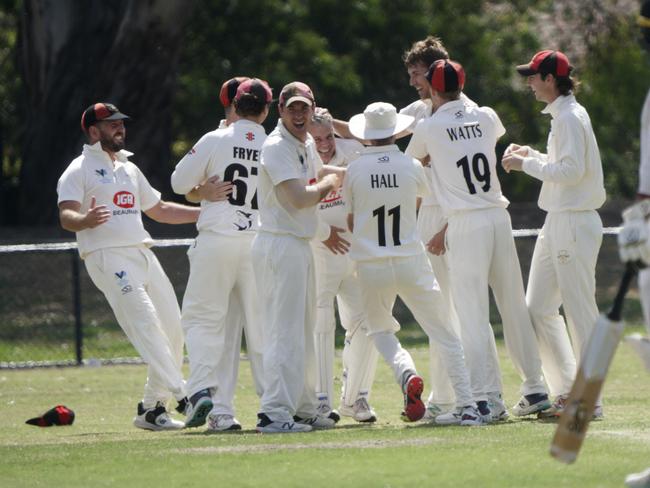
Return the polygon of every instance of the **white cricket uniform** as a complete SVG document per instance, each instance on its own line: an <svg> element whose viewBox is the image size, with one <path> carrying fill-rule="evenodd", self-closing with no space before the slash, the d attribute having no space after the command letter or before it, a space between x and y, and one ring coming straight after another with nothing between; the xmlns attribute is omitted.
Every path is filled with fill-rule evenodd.
<svg viewBox="0 0 650 488"><path fill-rule="evenodd" d="M269 135L262 148L260 171L258 179L259 220L260 226L252 247L253 264L260 303L263 311L263 357L265 390L262 396L260 412L265 414L273 421L292 421L294 414L304 419L316 416L317 404L315 394L316 372L314 342L314 330L316 306L314 261L310 241L316 235L317 221L316 206L300 209L293 207L278 185L287 180L298 180L306 186L315 183L322 164L312 137L308 135L304 143L293 136L279 120L276 129Z"/></svg>
<svg viewBox="0 0 650 488"><path fill-rule="evenodd" d="M227 200L216 202L202 201L197 226L199 233L194 245L189 248L190 273L182 307L182 325L185 332L190 368L187 389L190 395L209 387L213 392L213 413L234 415L233 401L239 365L242 325L239 316L243 311L247 350L258 395L262 393L262 333L259 307L250 251L252 241L257 228L257 176L261 147L266 137L263 126L252 121L241 119L228 126L205 134L178 164L171 178L173 190L180 194L185 194L210 177L218 175L222 181L233 181L234 190Z"/></svg>
<svg viewBox="0 0 650 488"><path fill-rule="evenodd" d="M317 363L317 374L316 393L319 403L331 407L334 401L333 366L335 345L334 341L336 325L334 303L336 297L341 324L346 332L343 354L343 385L341 399L343 405L352 406L357 399L362 398L368 399L375 373L378 354L372 340L367 335L368 330L355 263L346 255L334 254L321 242L329 237L330 226L347 229L347 207L340 188L326 196L317 206L321 232L312 242L316 274L317 311L315 331L315 344ZM357 157L364 146L354 139L337 139L335 155L327 164L337 167L346 167ZM349 240L347 232L344 237Z"/></svg>
<svg viewBox="0 0 650 488"><path fill-rule="evenodd" d="M429 337L436 341L440 353L443 357L455 392L456 405L460 407L473 404L469 378L460 340L450 323L435 320L440 291L417 230L416 221L416 197L430 192L429 183L421 164L414 159L403 154L396 145L366 147L359 158L349 167L344 183L344 194L354 218L353 240L349 256L356 261L370 332L377 348L393 371L396 381L402 386L408 373L415 372L415 366L409 353L401 347L394 334L399 330L399 325L392 315L392 308L398 294Z"/></svg>
<svg viewBox="0 0 650 488"><path fill-rule="evenodd" d="M438 199L448 218L446 240L449 257L451 285L454 303L463 303L456 310L459 317L472 380L472 387L476 401L487 400L488 385L485 365L491 350L492 331L489 325L489 285L492 289L502 319L506 346L518 372L523 381L522 391L524 395L545 392L541 371L541 363L534 332L526 306L523 283L509 216L505 209L509 202L502 194L496 171L495 147L497 139L506 132L496 114L491 108L470 106L459 100L444 103L430 118L419 123L410 142L408 152L418 158L430 155L432 169L438 181Z"/></svg>
<svg viewBox="0 0 650 488"><path fill-rule="evenodd" d="M75 201L81 204L80 212L86 213L94 196L97 206L105 204L111 212L110 220L94 228L85 229L76 233L79 251L91 279L107 298L119 324L133 345L148 365L148 375L144 390L143 403L145 408L154 407L158 401L167 402L173 395L178 401L187 395L181 369L183 358L183 335L180 323L180 311L174 290L155 255L149 248L153 242L142 223L141 212L149 210L160 202L160 193L151 187L139 168L127 159L133 153L123 150L116 153L116 161L112 161L99 142L92 145L84 145L82 154L71 162L57 183L58 202Z"/></svg>
<svg viewBox="0 0 650 488"><path fill-rule="evenodd" d="M437 199L437 181L434 180L435 176L429 164L424 169L432 184L432 190L430 194L423 197L419 208L417 221L418 231L425 246L431 238L443 228L447 222L444 212ZM447 254L437 255L426 252L427 256L431 264L442 294L442 300L435 304L439 311L436 319L449 322L463 341L464 339L452 297L449 274L449 266ZM443 360L434 341L429 340L429 361L431 381L428 404L444 408L455 404L454 392ZM490 349L485 366L486 372L486 388L488 392L496 394L502 392L502 385L497 351L494 336L490 334ZM431 116L433 111L430 99L414 101L399 111L403 114L413 116L415 120L408 130L412 132L419 121ZM462 92L461 99L468 105L475 106L477 105Z"/></svg>
<svg viewBox="0 0 650 488"><path fill-rule="evenodd" d="M576 370L576 358L580 358L598 315L596 300L595 268L602 239L602 222L596 210L605 202L602 166L596 139L587 113L573 95L560 96L542 111L552 116L546 155L533 150L523 161L523 171L543 182L538 201L539 206L548 213L536 243L532 259L527 291L527 303L539 341L544 371L552 395L568 394L575 378ZM558 311L560 304L565 313L567 325ZM569 328L571 342L565 326Z"/></svg>
<svg viewBox="0 0 650 488"><path fill-rule="evenodd" d="M641 115L640 150L639 181L638 194L643 195L647 198L650 197L650 89L646 96ZM638 284L646 328L650 335L650 267L639 271L638 278Z"/></svg>

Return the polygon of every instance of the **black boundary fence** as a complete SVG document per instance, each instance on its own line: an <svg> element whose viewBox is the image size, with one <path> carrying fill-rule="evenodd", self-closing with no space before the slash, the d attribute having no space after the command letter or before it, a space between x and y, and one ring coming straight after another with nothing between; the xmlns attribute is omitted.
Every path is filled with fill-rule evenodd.
<svg viewBox="0 0 650 488"><path fill-rule="evenodd" d="M142 363L119 327L105 299L90 280L78 254L76 242L0 245L0 369ZM173 284L180 304L189 272L186 251L194 239L156 239L154 243L154 250ZM611 301L622 266L618 260L615 237L620 227L606 227L597 270L597 299L602 308ZM539 229L521 229L514 231L523 274L526 281L535 238ZM398 302L394 311L404 326L402 341L409 344L409 337L421 335L409 312ZM494 306L491 318L496 334L500 334L500 320ZM631 314L641 317L637 299L637 306L628 307Z"/></svg>

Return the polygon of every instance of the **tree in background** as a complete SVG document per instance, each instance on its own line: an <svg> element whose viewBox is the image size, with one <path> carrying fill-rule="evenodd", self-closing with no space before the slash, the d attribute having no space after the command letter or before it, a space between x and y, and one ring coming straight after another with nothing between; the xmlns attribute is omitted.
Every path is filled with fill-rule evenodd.
<svg viewBox="0 0 650 488"><path fill-rule="evenodd" d="M313 86L318 103L342 119L362 110L370 101L385 100L401 108L417 96L409 84L400 56L413 42L431 34L441 36L452 57L462 62L468 73L466 93L480 104L495 107L508 131L500 149L513 140L525 141L539 148L545 147L548 120L530 100L531 95L513 67L527 60L539 49L550 47L567 50L583 83L580 98L591 114L603 156L608 194L631 195L635 186L638 148L638 113L650 74L638 44L634 16L638 8L635 0L490 0L204 0L200 2L177 0L84 0L0 0L0 150L2 157L0 222L27 225L56 223L55 184L64 166L81 151L80 113L91 101L111 101L134 118L128 127L128 146L150 181L170 199L169 176L176 162L204 132L216 126L223 113L217 95L222 81L238 74L267 78L277 95L284 84L297 78ZM502 177L504 192L513 202L537 199L536 181L513 174ZM278 115L273 109L266 130L274 126ZM16 65L22 66L23 76L17 75Z"/></svg>
<svg viewBox="0 0 650 488"><path fill-rule="evenodd" d="M56 182L65 167L79 152L84 141L80 126L80 114L90 104L97 101L111 101L134 118L127 131L127 147L136 154L138 164L154 186L164 189L169 187L169 178L150 170L170 160L169 142L172 138L172 114L170 109L176 82L176 66L181 42L192 3L182 0L153 0L146 2L135 0L110 1L90 0L80 2L73 0L24 0L21 25L21 57L26 97L26 118L17 211L22 224L50 224L56 221Z"/></svg>

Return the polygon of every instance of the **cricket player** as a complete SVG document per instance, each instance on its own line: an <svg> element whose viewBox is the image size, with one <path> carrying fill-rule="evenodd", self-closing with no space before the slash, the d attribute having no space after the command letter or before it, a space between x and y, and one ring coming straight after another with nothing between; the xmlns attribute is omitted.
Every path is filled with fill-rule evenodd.
<svg viewBox="0 0 650 488"><path fill-rule="evenodd" d="M413 116L415 122L404 132L411 134L419 121L431 116L433 112L430 95L432 86L426 76L430 66L436 61L450 58L447 51L439 38L429 36L423 40L417 41L404 54L403 59L409 78L409 84L417 91L419 99L401 109L400 113ZM442 357L439 353L435 341L429 340L431 391L428 399L425 419L434 420L436 416L453 410L454 404L453 390ZM479 410L486 420L507 420L508 412L502 397L502 384L495 339L491 333L487 361L485 365L486 379L487 402L478 401ZM437 254L427 253L428 257L441 290L442 301L435 306L440 310L438 320L450 322L462 340L465 340L452 298L449 275L449 264L446 254ZM426 244L445 226L446 220L436 192L434 191L422 198L418 213L417 225L422 241ZM477 106L474 102L461 92L460 99L469 106ZM425 171L432 179L437 176L431 169L427 161Z"/></svg>
<svg viewBox="0 0 650 488"><path fill-rule="evenodd" d="M316 274L317 310L315 332L315 343L317 363L317 377L316 390L320 413L336 417L338 413L351 417L360 422L376 422L376 415L368 402L376 368L378 354L368 334L367 320L362 302L360 285L357 277L355 263L347 256L349 242L343 237L344 248L336 249L330 245L329 235L344 233L347 228L347 216L346 203L340 188L325 197L317 206L320 223L316 238L312 242ZM335 138L331 115L318 107L308 128L322 161L329 165L344 168L357 158L363 147L357 140ZM334 298L337 302L341 323L346 332L343 353L343 386L339 411L333 411L331 405L334 400L333 371L336 326L334 304Z"/></svg>
<svg viewBox="0 0 650 488"><path fill-rule="evenodd" d="M95 103L84 111L81 118L81 127L87 138L81 155L72 161L59 179L57 188L60 221L63 228L76 233L79 251L91 279L106 297L120 326L149 367L142 401L138 405L134 426L149 430L174 430L183 428L184 423L169 417L166 407L172 396L178 401L177 411L184 412L187 404L186 391L181 369L183 358L183 335L180 322L180 312L174 290L155 255L149 248L153 242L143 225L141 211L158 222L176 224L196 222L200 209L162 201L159 192L152 188L137 166L127 159L133 154L124 149L126 137L124 120L129 118L110 103Z"/></svg>
<svg viewBox="0 0 650 488"><path fill-rule="evenodd" d="M637 197L638 202L623 213L624 225L618 237L619 251L621 258L624 262L641 260L646 266L650 265L650 228L647 221L650 216L650 89L646 96L641 115L640 149L639 182ZM638 272L638 282L646 329L650 335L650 268L646 267ZM642 4L637 22L641 31L643 47L650 52L650 0L647 0ZM628 475L625 481L627 487L634 488L650 488L650 467L641 472ZM646 351L644 360L645 364L650 363L650 344L645 337L642 343Z"/></svg>
<svg viewBox="0 0 650 488"><path fill-rule="evenodd" d="M439 60L432 65L427 75L431 85L431 97L434 114L417 125L407 150L408 154L418 158L430 157L439 202L445 213L448 224L427 244L432 253L448 252L451 287L454 303L464 305L456 308L462 330L475 401L488 401L485 365L491 350L490 337L493 333L489 325L489 286L492 290L502 318L506 347L522 380L522 398L512 412L518 416L533 414L550 406L543 382L540 359L534 332L526 306L523 284L509 216L506 210L509 201L502 195L496 171L495 144L506 131L496 113L488 107L477 107L466 104L459 98L466 77L461 64L446 60Z"/></svg>
<svg viewBox="0 0 650 488"><path fill-rule="evenodd" d="M349 122L350 130L355 137L366 140L371 144L349 168L344 183L344 196L349 206L348 224L353 236L350 257L356 261L368 323L369 332L379 352L393 371L395 379L404 393L404 420L415 421L423 417L426 409L421 399L423 382L410 355L400 344L395 334L399 329L399 325L392 315L392 308L398 294L429 337L437 341L438 348L444 359L455 393L457 414L452 423L464 425L481 425L483 421L473 400L461 342L450 324L437 322L434 318L438 312L435 307L440 291L416 228L416 198L429 192L428 180L420 163L402 153L394 143L397 135L413 122L413 117L397 114L394 105L378 102L369 105L362 114L355 115Z"/></svg>
<svg viewBox="0 0 650 488"><path fill-rule="evenodd" d="M414 123L396 137L411 135L417 123L421 120L431 116L433 109L430 98L430 84L425 76L431 64L440 59L449 59L448 53L440 38L430 36L415 43L403 55L404 64L408 74L409 83L417 92L419 98L399 111L399 113L414 117ZM429 362L431 383L424 420L433 421L437 415L455 410L454 393L444 363L434 340L429 339ZM509 416L502 398L502 383L495 340L491 335L490 350L485 366L488 396L488 402L480 401L478 405L479 410L486 420L505 420ZM446 254L427 254L442 293L442 302L435 304L439 311L436 317L439 321L451 323L463 341L463 336L453 302L449 281L449 265ZM417 225L422 241L426 243L443 228L446 221L435 191L422 198L418 213ZM336 120L334 123L336 131L341 134L350 134L347 122ZM462 92L460 98L469 105L477 105ZM427 159L425 163L425 171L432 178L436 177L431 171Z"/></svg>
<svg viewBox="0 0 650 488"><path fill-rule="evenodd" d="M311 88L302 82L293 82L284 86L280 94L278 107L280 119L276 128L267 138L261 149L261 167L258 178L259 230L253 241L252 256L260 305L264 311L262 319L263 338L264 391L258 416L257 431L267 433L290 433L310 431L314 428L332 428L336 421L317 412L314 331L316 307L314 262L310 242L317 233L317 203L340 186L340 180L343 170L332 167L324 167L307 129L314 112L315 102Z"/></svg>
<svg viewBox="0 0 650 488"><path fill-rule="evenodd" d="M526 300L538 339L545 376L554 399L553 407L540 416L555 416L561 413L576 376L576 360L580 358L597 318L595 269L602 240L602 223L597 210L605 201L602 164L596 139L586 110L577 102L573 92L575 84L571 74L572 68L567 57L560 51L544 50L535 54L529 63L516 67L519 74L526 77L528 85L538 101L546 103L542 113L552 116L546 154L526 146L511 144L505 151L502 164L506 171L521 171L543 182L537 204L548 213L536 243L531 264ZM594 416L602 418L602 406L599 400ZM563 308L567 323L559 312L560 304Z"/></svg>
<svg viewBox="0 0 650 488"><path fill-rule="evenodd" d="M191 408L186 421L187 428L204 425L207 415L208 431L224 431L241 430L241 425L234 415L233 398L238 369L241 344L241 331L239 320L230 321L232 301L231 296L235 295L245 318L244 325L248 354L258 394L262 393L262 333L259 307L250 251L251 245L257 226L257 179L260 151L266 136L262 123L267 117L272 96L271 89L265 81L252 78L239 84L233 104L238 119L224 128L210 132L203 136L177 165L171 179L173 189L183 195L210 177L218 176L221 180L231 182L234 188L227 201L213 202L203 201L197 226L199 234L194 245L189 249L190 273L182 308L182 325L185 333L190 365L190 373L187 386Z"/></svg>

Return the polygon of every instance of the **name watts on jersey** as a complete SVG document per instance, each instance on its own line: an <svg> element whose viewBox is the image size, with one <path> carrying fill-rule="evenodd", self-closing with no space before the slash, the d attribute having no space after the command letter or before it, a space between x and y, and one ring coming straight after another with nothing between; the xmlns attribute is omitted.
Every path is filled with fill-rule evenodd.
<svg viewBox="0 0 650 488"><path fill-rule="evenodd" d="M375 189L386 188L400 188L396 180L396 174L370 174L371 184L371 188Z"/></svg>
<svg viewBox="0 0 650 488"><path fill-rule="evenodd" d="M249 160L254 161L258 161L260 151L255 149L245 148L241 147L233 146L233 157L235 158Z"/></svg>
<svg viewBox="0 0 650 488"><path fill-rule="evenodd" d="M482 137L482 132L480 128L480 123L474 124L455 127L450 127L446 129L446 130L451 141L465 140L474 138L478 138Z"/></svg>

